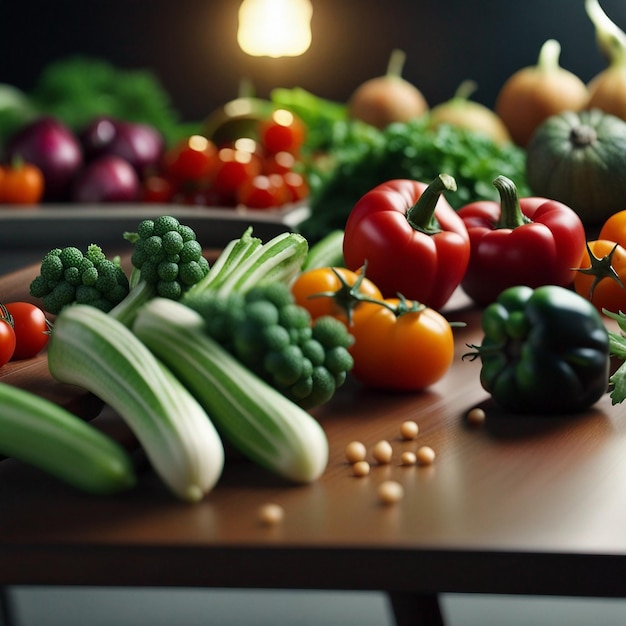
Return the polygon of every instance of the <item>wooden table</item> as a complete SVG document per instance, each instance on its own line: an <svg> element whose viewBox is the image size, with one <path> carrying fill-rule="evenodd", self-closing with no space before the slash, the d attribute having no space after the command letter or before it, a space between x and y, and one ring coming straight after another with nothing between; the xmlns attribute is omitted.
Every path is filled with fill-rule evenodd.
<svg viewBox="0 0 626 626"><path fill-rule="evenodd" d="M350 381L328 405L315 411L330 440L330 463L321 480L309 486L291 486L231 454L220 482L201 504L191 506L174 500L148 467L141 473L138 488L122 495L102 498L84 495L10 458L0 463L0 585L183 586L292 589L381 590L389 594L398 624L443 624L436 594L446 592L616 597L626 593L626 407L611 405L608 395L586 414L567 418L500 416L478 383L479 363L460 360L467 343L480 341L479 314L466 307L449 312L450 319L465 321L468 326L456 329L457 356L449 373L428 391L417 394L389 394L368 390ZM391 442L395 455L391 465L373 465L369 477L355 478L343 455L346 444L357 439L370 447L383 438ZM0 283L0 300L23 296L33 269L7 275ZM429 444L438 454L431 467L400 466L400 452ZM405 499L391 506L380 504L375 489L385 479L395 479L405 486ZM269 502L279 503L286 512L282 524L263 527L256 516L260 506ZM132 443L119 419L106 408L92 422ZM421 428L417 441L400 440L400 423L413 418ZM464 415L476 405L484 406L488 420L480 427L469 426ZM10 379L10 369L1 368L0 375Z"/></svg>

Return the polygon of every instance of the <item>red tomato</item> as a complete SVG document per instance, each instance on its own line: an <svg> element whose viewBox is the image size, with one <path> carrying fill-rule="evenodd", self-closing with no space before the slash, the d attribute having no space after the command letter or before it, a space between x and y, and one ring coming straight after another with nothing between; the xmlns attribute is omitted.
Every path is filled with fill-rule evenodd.
<svg viewBox="0 0 626 626"><path fill-rule="evenodd" d="M0 367L10 361L14 353L16 346L16 338L10 318L10 313L5 308L0 310Z"/></svg>
<svg viewBox="0 0 626 626"><path fill-rule="evenodd" d="M13 319L13 326L15 341L14 350L12 354L12 360L24 359L33 357L41 352L48 342L49 336L49 325L44 312L36 305L26 302L12 302L5 305L5 307Z"/></svg>
<svg viewBox="0 0 626 626"><path fill-rule="evenodd" d="M210 140L200 135L193 135L165 153L164 158L164 172L166 176L178 182L186 182L190 181L197 182L203 181L211 177L216 164L217 148Z"/></svg>
<svg viewBox="0 0 626 626"><path fill-rule="evenodd" d="M9 204L26 205L30 205L37 204L43 196L44 190L44 177L40 168L33 164L21 162L4 168L0 186L0 202Z"/></svg>
<svg viewBox="0 0 626 626"><path fill-rule="evenodd" d="M305 133L305 127L302 121L295 115L289 111L282 109L278 109L274 111L269 119L262 120L259 125L259 136L262 143L266 150L271 153L276 153L284 151L294 154L298 153L304 141Z"/></svg>
<svg viewBox="0 0 626 626"><path fill-rule="evenodd" d="M239 150L232 148L223 148L218 151L216 168L213 180L213 190L224 197L231 197L236 200L237 189L243 184L261 173L261 161L257 155L246 150Z"/></svg>
<svg viewBox="0 0 626 626"><path fill-rule="evenodd" d="M246 180L238 187L236 194L237 202L249 208L260 209L279 207L287 202L291 196L285 184L283 177L277 174L273 174L267 175L261 174Z"/></svg>
<svg viewBox="0 0 626 626"><path fill-rule="evenodd" d="M297 202L308 197L310 192L309 186L305 177L297 172L286 172L283 176L286 187L290 195L290 201Z"/></svg>
<svg viewBox="0 0 626 626"><path fill-rule="evenodd" d="M144 180L142 186L142 201L148 203L168 203L172 201L174 195L175 187L173 183L166 177L158 175L151 175Z"/></svg>
<svg viewBox="0 0 626 626"><path fill-rule="evenodd" d="M272 153L265 156L264 161L264 171L267 173L285 174L292 171L297 162L296 156L286 151L281 151L276 153Z"/></svg>

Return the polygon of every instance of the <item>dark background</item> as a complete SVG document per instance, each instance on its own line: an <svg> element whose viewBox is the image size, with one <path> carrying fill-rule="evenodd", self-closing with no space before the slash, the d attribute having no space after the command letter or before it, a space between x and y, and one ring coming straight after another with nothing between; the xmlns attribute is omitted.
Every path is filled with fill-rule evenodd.
<svg viewBox="0 0 626 626"><path fill-rule="evenodd" d="M18 0L0 0L0 81L29 90L44 65L53 60L80 54L106 59L120 68L152 69L170 95L174 105L188 122L202 119L214 108L236 96L241 76L251 78L259 96L265 97L273 86L300 86L329 99L345 100L363 80L384 73L391 50L397 46L407 53L404 77L418 86L432 106L450 97L461 81L470 78L479 83L474 99L493 107L499 87L513 71L536 62L540 47L547 38L555 38L562 44L561 65L587 81L606 66L594 39L594 29L584 9L585 0L314 0L312 48L299 58L270 59L249 57L239 50L236 41L237 16L240 0ZM602 0L601 5L613 20L626 30L626 3L621 0Z"/></svg>

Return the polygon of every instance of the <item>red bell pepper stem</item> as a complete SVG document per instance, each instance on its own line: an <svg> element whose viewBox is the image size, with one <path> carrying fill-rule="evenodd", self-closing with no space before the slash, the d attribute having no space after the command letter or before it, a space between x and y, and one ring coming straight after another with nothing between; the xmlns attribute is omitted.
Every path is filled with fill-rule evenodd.
<svg viewBox="0 0 626 626"><path fill-rule="evenodd" d="M429 234L434 234L442 231L438 222L435 217L435 209L441 193L445 190L452 191L456 191L456 182L454 178L448 174L442 173L429 184L420 196L417 202L407 210L406 215L407 220L414 229Z"/></svg>
<svg viewBox="0 0 626 626"><path fill-rule="evenodd" d="M514 229L525 224L530 223L530 220L523 213L520 205L516 186L513 181L504 176L500 175L493 182L500 196L501 214L498 222L494 228L501 228Z"/></svg>

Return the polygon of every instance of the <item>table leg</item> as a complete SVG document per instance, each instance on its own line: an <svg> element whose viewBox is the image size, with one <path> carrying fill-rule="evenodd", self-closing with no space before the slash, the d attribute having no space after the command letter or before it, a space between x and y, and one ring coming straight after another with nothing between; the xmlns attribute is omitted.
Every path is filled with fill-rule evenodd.
<svg viewBox="0 0 626 626"><path fill-rule="evenodd" d="M16 622L12 604L12 600L9 588L0 585L0 626L15 626L17 622Z"/></svg>
<svg viewBox="0 0 626 626"><path fill-rule="evenodd" d="M388 592L388 596L395 620L395 626L444 626L444 621L440 608L437 594L420 594Z"/></svg>

